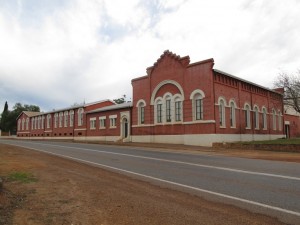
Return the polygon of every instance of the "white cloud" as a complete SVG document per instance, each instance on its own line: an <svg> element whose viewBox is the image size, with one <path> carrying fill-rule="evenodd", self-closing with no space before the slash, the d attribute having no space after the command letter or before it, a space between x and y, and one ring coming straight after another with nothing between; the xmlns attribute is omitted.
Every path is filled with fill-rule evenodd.
<svg viewBox="0 0 300 225"><path fill-rule="evenodd" d="M283 1L276 0L272 1L229 1L213 0L209 1L187 0L158 0L152 1L132 0L124 1L120 0L50 1L43 4L30 5L28 2L19 0L4 4L0 9L0 107L7 99L11 106L16 102L31 104L38 104L45 110L68 106L75 102L92 101L107 98L116 98L124 94L131 96L131 79L145 74L146 67L151 66L157 60L164 50L168 49L179 55L190 55L192 62L214 57L217 68L263 85L272 85L272 81L280 69L294 71L299 68L299 26L300 16L297 10L300 4L297 0Z"/></svg>

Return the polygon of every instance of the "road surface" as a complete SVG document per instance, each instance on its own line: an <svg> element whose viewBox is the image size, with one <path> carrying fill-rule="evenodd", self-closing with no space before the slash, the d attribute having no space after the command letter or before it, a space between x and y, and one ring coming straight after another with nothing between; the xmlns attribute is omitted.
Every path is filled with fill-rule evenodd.
<svg viewBox="0 0 300 225"><path fill-rule="evenodd" d="M300 224L300 163L295 163L281 162L251 159L214 155L207 153L189 153L170 151L163 151L139 147L127 147L106 145L86 144L66 142L29 141L11 140L0 140L3 143L27 148L67 158L107 169L140 179L148 181L154 184L198 195L210 200L231 204L256 212L279 218L281 221L294 224Z"/></svg>

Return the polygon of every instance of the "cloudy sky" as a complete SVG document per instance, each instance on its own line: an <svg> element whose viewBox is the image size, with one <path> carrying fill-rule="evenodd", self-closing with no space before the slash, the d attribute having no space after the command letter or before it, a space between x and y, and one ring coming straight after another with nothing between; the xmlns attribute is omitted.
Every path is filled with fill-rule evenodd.
<svg viewBox="0 0 300 225"><path fill-rule="evenodd" d="M0 0L0 112L2 112L4 101L8 101L10 109L16 102L39 105L43 111L62 108L78 103L118 98L126 94L129 101L132 95L131 79L146 74L146 67L151 66L160 56L167 49L181 56L189 55L192 62L214 57L216 68L267 87L272 87L273 81L280 71L293 72L300 68L300 0L294 0L208 0L42 0Z"/></svg>

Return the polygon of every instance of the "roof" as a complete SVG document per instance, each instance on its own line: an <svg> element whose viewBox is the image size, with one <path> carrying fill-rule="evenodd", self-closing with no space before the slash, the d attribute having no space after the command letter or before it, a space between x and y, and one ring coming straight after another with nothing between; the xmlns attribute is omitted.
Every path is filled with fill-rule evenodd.
<svg viewBox="0 0 300 225"><path fill-rule="evenodd" d="M42 112L38 112L28 111L22 111L16 119L17 120L22 114L23 113L27 115L29 117L31 117L43 114Z"/></svg>
<svg viewBox="0 0 300 225"><path fill-rule="evenodd" d="M243 79L228 73L222 71L217 69L213 69L213 71L214 71L221 74L225 75L238 80L252 85L259 87L266 90L277 94L282 95L282 94L276 91L263 86L257 84Z"/></svg>
<svg viewBox="0 0 300 225"><path fill-rule="evenodd" d="M67 111L73 109L75 109L85 107L96 104L101 103L107 101L113 102L111 100L107 99L103 100L90 103L84 103L76 105L74 105L70 107L60 109L51 111L49 112L43 113L45 114L58 112Z"/></svg>
<svg viewBox="0 0 300 225"><path fill-rule="evenodd" d="M104 107L94 110L87 112L86 112L87 114L100 112L113 110L125 108L129 108L132 107L132 102L125 102L127 103L123 103L109 106Z"/></svg>

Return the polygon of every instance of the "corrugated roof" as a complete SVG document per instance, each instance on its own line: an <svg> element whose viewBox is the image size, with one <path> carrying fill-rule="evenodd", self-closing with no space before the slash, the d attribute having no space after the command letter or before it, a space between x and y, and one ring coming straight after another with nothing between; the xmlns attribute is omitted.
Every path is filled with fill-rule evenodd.
<svg viewBox="0 0 300 225"><path fill-rule="evenodd" d="M27 115L29 117L37 116L38 115L42 115L43 113L42 112L38 112L26 111L22 111L16 119L17 121L18 119L22 114L23 113Z"/></svg>
<svg viewBox="0 0 300 225"><path fill-rule="evenodd" d="M132 102L125 102L127 103L123 103L109 106L104 107L94 110L87 112L86 112L87 114L99 112L108 111L118 109L127 108L132 107Z"/></svg>
<svg viewBox="0 0 300 225"><path fill-rule="evenodd" d="M233 75L222 71L217 69L214 69L212 70L218 73L221 73L222 74L233 78L249 84L259 87L266 90L277 94L282 95L282 94L266 87L256 84L250 81L248 81Z"/></svg>
<svg viewBox="0 0 300 225"><path fill-rule="evenodd" d="M69 107L56 110L55 110L48 112L47 112L43 114L54 113L58 112L67 111L73 109L75 109L85 107L96 104L101 103L107 101L113 102L111 100L107 99L103 100L90 103L85 103L76 105Z"/></svg>

